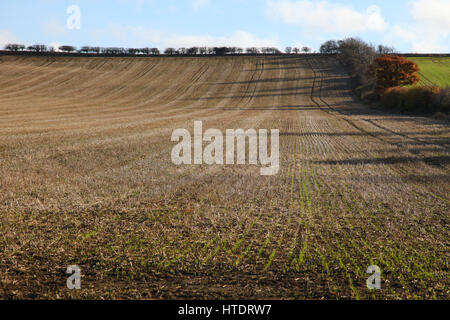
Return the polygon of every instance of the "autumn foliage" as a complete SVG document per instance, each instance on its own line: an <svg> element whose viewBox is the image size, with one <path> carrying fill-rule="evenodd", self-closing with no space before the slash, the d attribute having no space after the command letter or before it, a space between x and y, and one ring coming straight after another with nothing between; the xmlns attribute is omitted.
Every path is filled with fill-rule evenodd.
<svg viewBox="0 0 450 320"><path fill-rule="evenodd" d="M448 113L448 107L445 106L445 101L447 94L445 90L438 87L423 87L420 86L409 88L399 87L387 88L381 95L381 101L384 107L391 109L396 109L405 112L416 112L427 113L444 112Z"/></svg>
<svg viewBox="0 0 450 320"><path fill-rule="evenodd" d="M375 59L368 69L368 74L375 78L377 91L382 92L388 88L397 87L408 85L413 85L419 82L421 78L416 74L420 70L418 65L414 62L410 61L406 58L392 55L382 55Z"/></svg>

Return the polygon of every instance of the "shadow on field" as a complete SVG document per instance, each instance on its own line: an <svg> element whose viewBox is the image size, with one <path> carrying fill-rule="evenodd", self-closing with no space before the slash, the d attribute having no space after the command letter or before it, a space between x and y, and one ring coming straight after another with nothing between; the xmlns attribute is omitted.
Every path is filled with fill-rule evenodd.
<svg viewBox="0 0 450 320"><path fill-rule="evenodd" d="M253 94L251 93L243 95L218 96L210 97L193 98L189 99L182 99L185 101L189 101L208 100L212 100L233 99L244 99L249 98L256 99L261 98L276 97L285 96L283 97L300 95L302 93L298 92L294 92L290 93L284 93L262 94ZM303 88L306 89L307 87Z"/></svg>
<svg viewBox="0 0 450 320"><path fill-rule="evenodd" d="M440 174L433 175L407 175L401 176L401 179L406 182L422 183L426 184L431 183L447 183L450 179L450 175ZM395 176L381 175L352 175L351 178L352 180L368 182L367 181L382 183L398 181L399 177ZM343 178L342 180L347 179L349 178Z"/></svg>
<svg viewBox="0 0 450 320"><path fill-rule="evenodd" d="M385 158L363 159L354 159L336 160L316 161L312 162L316 164L341 165L361 165L372 164L376 165L381 164L388 164L409 163L413 163L424 162L429 165L436 165L434 166L446 165L450 163L450 156L436 156L434 157L425 157L421 158L411 157L389 157Z"/></svg>
<svg viewBox="0 0 450 320"><path fill-rule="evenodd" d="M311 77L289 77L285 78L272 78L262 79L252 80L228 82L223 82L209 83L209 85L226 85L245 84L268 83L273 82L275 83L282 82L298 81L305 80L311 80L311 81L315 78Z"/></svg>
<svg viewBox="0 0 450 320"><path fill-rule="evenodd" d="M299 69L302 67L299 65L294 67L290 67L272 68L264 68L264 71L268 71L283 70L292 70ZM245 69L244 72L255 72L262 71L261 69Z"/></svg>
<svg viewBox="0 0 450 320"><path fill-rule="evenodd" d="M308 90L308 92L310 91L310 87L306 86L299 86L295 87L283 88L263 89L259 89L254 91L255 93L262 92L262 93L269 92L289 91L295 91ZM303 92L295 92L298 93L305 93Z"/></svg>
<svg viewBox="0 0 450 320"><path fill-rule="evenodd" d="M278 92L295 91L291 93L294 94L305 94L305 90L308 94L310 91L310 87L306 86L301 86L297 87L282 88L262 89L258 89L251 92L258 93L265 93L272 92L276 93ZM235 95L240 93L244 95L249 93L249 91L242 91L238 92L234 91L233 92Z"/></svg>
<svg viewBox="0 0 450 320"><path fill-rule="evenodd" d="M396 136L399 134L387 132L366 132L368 133L362 132L310 132L302 133L286 132L279 135L298 136L318 136L343 137L347 136L351 137L358 136L366 136L369 134L372 136ZM434 135L441 134L434 131L424 131L422 132L402 132L402 134L409 135ZM442 138L443 141L449 141L445 138ZM309 108L305 110L312 110ZM439 140L441 139L436 139Z"/></svg>
<svg viewBox="0 0 450 320"><path fill-rule="evenodd" d="M256 107L236 108L222 108L221 110L227 111L231 111L239 109L240 110L246 110L253 111L251 110L260 111L268 111L272 110L277 111L303 111L320 110L322 110L315 105L295 105L291 106L284 106Z"/></svg>
<svg viewBox="0 0 450 320"><path fill-rule="evenodd" d="M435 147L428 150L421 148L413 148L408 151L415 154L426 151L443 151L442 149L448 150L449 142L447 137L439 138L432 138L426 137L427 141L423 141L409 136L414 135L427 135L431 136L439 134L433 131L423 132L403 132L400 134L392 132L378 132L360 131L358 132L308 132L304 133L288 132L284 132L280 133L280 136L288 136L309 137L313 136L326 137L367 137L369 136L377 138L386 137L394 137L403 136L414 141L390 142L389 143L399 146L404 147L412 146L417 147L434 145ZM314 110L313 108L303 110ZM293 111L297 109L289 109ZM388 141L383 140L384 142L388 142ZM426 138L422 137L420 138L424 139Z"/></svg>

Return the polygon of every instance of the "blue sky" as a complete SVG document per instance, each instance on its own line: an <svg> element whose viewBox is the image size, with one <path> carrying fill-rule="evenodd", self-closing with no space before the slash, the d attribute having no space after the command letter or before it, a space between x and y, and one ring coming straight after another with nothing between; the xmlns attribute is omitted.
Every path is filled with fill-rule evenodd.
<svg viewBox="0 0 450 320"><path fill-rule="evenodd" d="M41 43L52 45L70 44L77 46L89 45L135 47L159 47L217 46L221 45L247 47L254 46L275 46L282 49L288 46L308 46L318 51L320 44L329 39L339 39L350 36L358 36L369 42L393 45L401 52L450 52L450 0L398 0L392 1L342 0L170 0L16 0L0 2L0 47L10 42L29 44ZM68 17L67 8L72 5L78 6L81 12L80 29L68 29L67 24Z"/></svg>

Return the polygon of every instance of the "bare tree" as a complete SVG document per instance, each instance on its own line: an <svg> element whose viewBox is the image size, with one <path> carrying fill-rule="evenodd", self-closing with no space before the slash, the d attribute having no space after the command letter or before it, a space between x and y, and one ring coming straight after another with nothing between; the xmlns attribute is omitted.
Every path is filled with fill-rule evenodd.
<svg viewBox="0 0 450 320"><path fill-rule="evenodd" d="M27 50L35 52L44 52L48 51L48 49L46 45L35 44L37 45L28 46Z"/></svg>
<svg viewBox="0 0 450 320"><path fill-rule="evenodd" d="M246 51L248 54L259 54L260 52L260 50L259 49L255 47L250 47L252 48L247 48Z"/></svg>
<svg viewBox="0 0 450 320"><path fill-rule="evenodd" d="M129 53L129 51L124 48L114 47L111 47L107 48L102 48L101 50L103 54L112 55L123 55Z"/></svg>
<svg viewBox="0 0 450 320"><path fill-rule="evenodd" d="M62 45L64 46L60 46L58 49L61 51L69 53L76 51L76 47L67 45Z"/></svg>
<svg viewBox="0 0 450 320"><path fill-rule="evenodd" d="M83 46L79 51L79 52L84 53L91 53L98 54L104 49L102 49L99 47L93 47L87 46Z"/></svg>
<svg viewBox="0 0 450 320"><path fill-rule="evenodd" d="M356 38L348 38L338 42L339 46L339 53L343 62L348 65L353 69L366 69L372 63L376 56L376 52L374 46L363 41L363 40Z"/></svg>
<svg viewBox="0 0 450 320"><path fill-rule="evenodd" d="M394 54L396 50L395 49L394 47L385 46L383 45L379 45L377 48L377 53L380 55L390 54Z"/></svg>
<svg viewBox="0 0 450 320"><path fill-rule="evenodd" d="M150 50L151 54L154 55L160 55L160 52L158 48L153 48L151 49Z"/></svg>
<svg viewBox="0 0 450 320"><path fill-rule="evenodd" d="M83 46L80 50L81 53L86 53L86 54L91 52L92 50L92 48L88 46Z"/></svg>
<svg viewBox="0 0 450 320"><path fill-rule="evenodd" d="M197 55L199 51L199 48L197 47L194 47L187 49L187 54L192 55Z"/></svg>
<svg viewBox="0 0 450 320"><path fill-rule="evenodd" d="M356 38L348 38L338 42L339 46L339 57L341 62L350 69L352 75L356 83L364 85L366 87L374 87L374 80L366 74L369 67L373 62L377 55L375 46L367 43L360 39Z"/></svg>
<svg viewBox="0 0 450 320"><path fill-rule="evenodd" d="M321 45L320 49L320 53L325 54L334 54L339 53L339 45L337 41L333 40L330 40Z"/></svg>
<svg viewBox="0 0 450 320"><path fill-rule="evenodd" d="M83 46L80 51L86 53L91 53L98 54L103 53L106 49L98 47Z"/></svg>
<svg viewBox="0 0 450 320"><path fill-rule="evenodd" d="M138 53L139 51L139 49L133 48L129 48L127 51L128 54L134 55Z"/></svg>
<svg viewBox="0 0 450 320"><path fill-rule="evenodd" d="M214 47L213 50L214 50L214 54L217 55L224 55L228 53L229 53L229 48L225 47Z"/></svg>
<svg viewBox="0 0 450 320"><path fill-rule="evenodd" d="M302 49L302 53L303 51L306 55L306 53L311 53L312 50L310 50L312 49L306 46L305 45Z"/></svg>
<svg viewBox="0 0 450 320"><path fill-rule="evenodd" d="M274 47L271 49L273 50L273 54L282 54L282 50L281 52L278 48Z"/></svg>
<svg viewBox="0 0 450 320"><path fill-rule="evenodd" d="M167 48L166 50L165 48L164 54L169 55L174 55L176 52L177 51L173 48Z"/></svg>
<svg viewBox="0 0 450 320"><path fill-rule="evenodd" d="M5 46L5 50L17 52L18 51L22 51L26 49L25 45L19 44L8 44Z"/></svg>
<svg viewBox="0 0 450 320"><path fill-rule="evenodd" d="M278 48L274 47L264 47L261 49L262 53L267 54L277 54L281 53Z"/></svg>
<svg viewBox="0 0 450 320"><path fill-rule="evenodd" d="M287 54L291 54L292 52L292 47L289 47L289 46L285 48L286 55Z"/></svg>

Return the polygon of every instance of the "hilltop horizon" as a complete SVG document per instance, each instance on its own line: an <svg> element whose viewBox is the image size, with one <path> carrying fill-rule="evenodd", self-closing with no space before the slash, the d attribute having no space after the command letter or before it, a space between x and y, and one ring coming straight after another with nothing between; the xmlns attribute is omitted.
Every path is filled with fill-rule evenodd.
<svg viewBox="0 0 450 320"><path fill-rule="evenodd" d="M388 2L374 1L325 1L293 0L241 1L231 0L224 3L213 0L186 0L182 1L132 0L98 1L72 0L68 1L40 0L31 2L20 0L12 3L5 2L0 4L0 12L6 13L0 20L0 48L9 43L22 43L28 46L40 43L57 47L62 45L139 48L150 47L158 49L192 47L275 47L283 50L286 46L299 47L309 46L313 51L318 51L321 44L327 40L354 37L360 38L370 43L394 46L399 53L449 53L450 20L445 15L450 11L450 2L443 0L421 0Z"/></svg>

